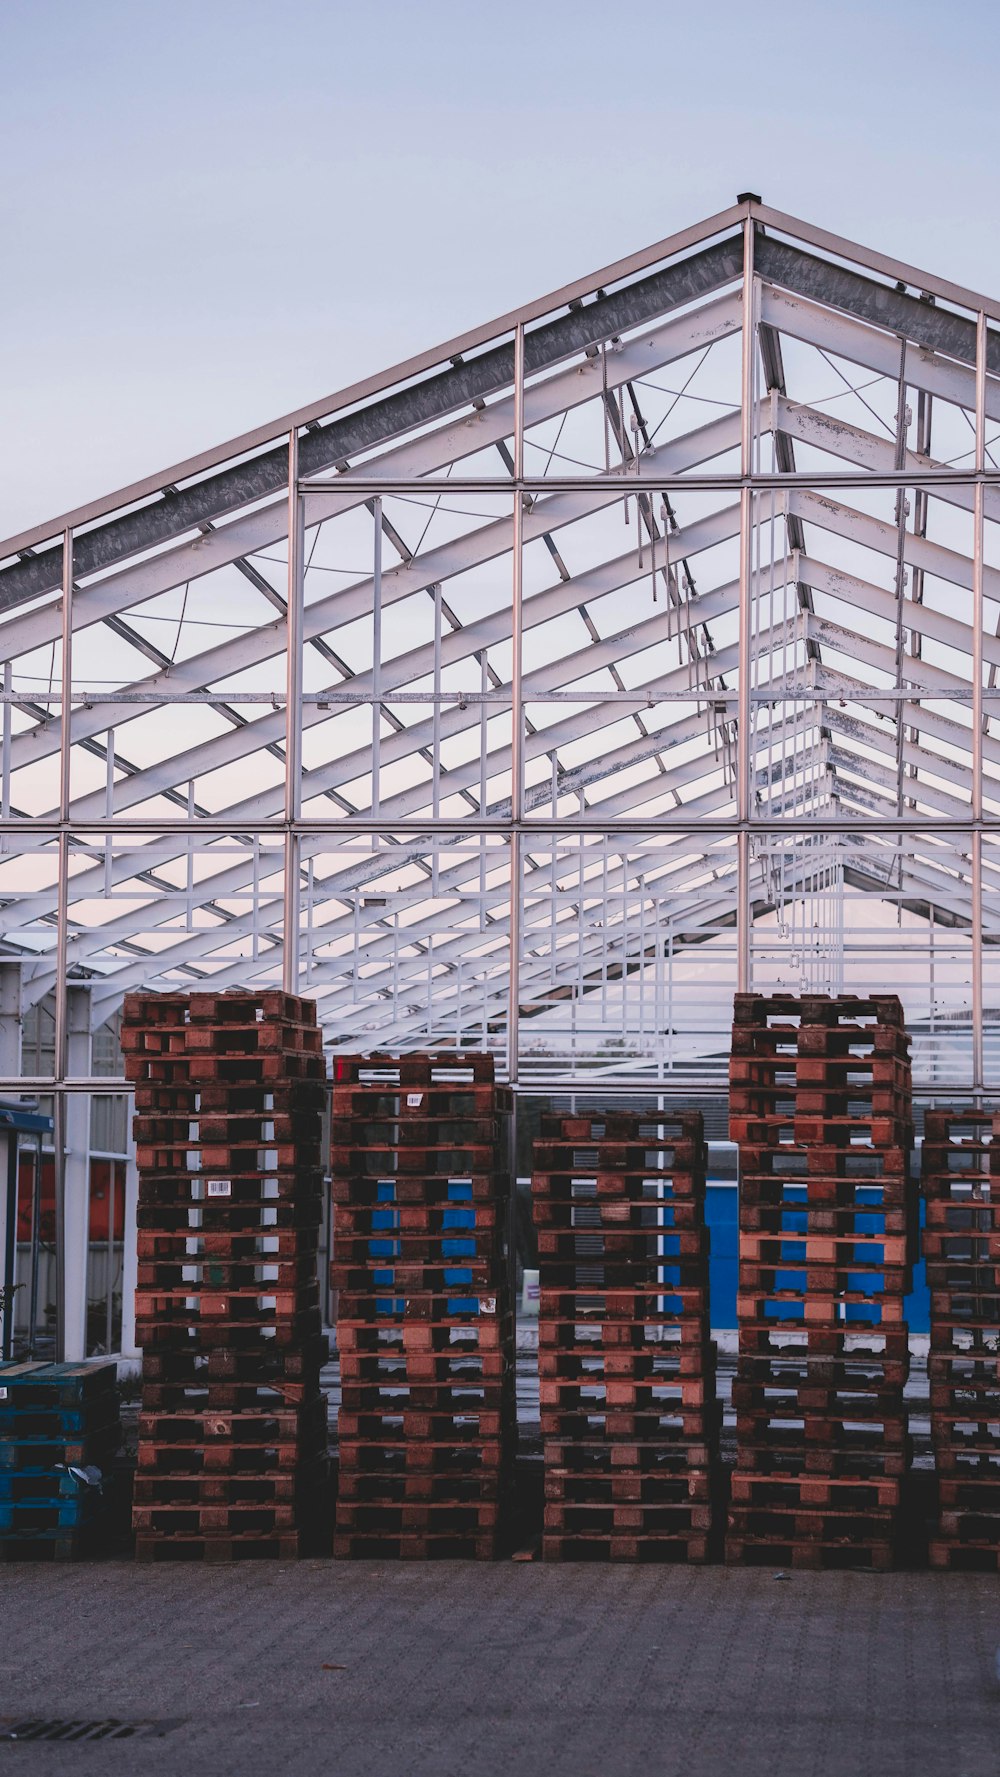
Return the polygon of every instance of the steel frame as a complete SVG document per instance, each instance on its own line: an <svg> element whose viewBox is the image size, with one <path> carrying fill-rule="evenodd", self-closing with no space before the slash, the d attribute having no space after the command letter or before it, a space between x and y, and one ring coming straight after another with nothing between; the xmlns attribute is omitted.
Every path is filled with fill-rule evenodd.
<svg viewBox="0 0 1000 1777"><path fill-rule="evenodd" d="M1000 634L1000 480L988 428L1000 418L1000 304L747 200L616 265L248 435L0 544L2 759L0 943L21 964L23 1005L53 996L57 1032L53 1078L0 1080L54 1093L58 1181L67 1093L108 1089L68 1068L65 1007L71 982L87 979L96 1023L135 985L278 983L316 995L331 1048L488 1042L519 1089L718 1082L722 1012L731 989L781 979L856 986L881 942L926 1034L917 1081L931 1089L950 1054L956 1089L989 1090L1000 919ZM107 642L109 681L94 672Z"/></svg>

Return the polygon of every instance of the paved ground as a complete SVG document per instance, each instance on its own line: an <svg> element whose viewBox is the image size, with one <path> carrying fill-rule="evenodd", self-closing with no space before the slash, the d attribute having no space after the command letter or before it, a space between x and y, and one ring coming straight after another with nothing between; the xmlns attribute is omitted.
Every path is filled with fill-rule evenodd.
<svg viewBox="0 0 1000 1777"><path fill-rule="evenodd" d="M22 1771L254 1777L264 1772L348 1777L627 1777L813 1777L993 1777L1000 1772L1000 1694L994 1656L1000 1637L1000 1583L986 1576L798 1574L779 1581L769 1572L495 1564L310 1563L221 1568L138 1567L125 1562L0 1568L0 1712L17 1716L178 1718L164 1737L98 1744L0 1744L0 1764Z"/></svg>

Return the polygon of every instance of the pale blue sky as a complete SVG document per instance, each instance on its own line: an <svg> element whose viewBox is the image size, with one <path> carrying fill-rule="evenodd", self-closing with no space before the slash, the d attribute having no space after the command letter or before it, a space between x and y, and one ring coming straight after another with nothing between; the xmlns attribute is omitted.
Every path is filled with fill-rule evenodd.
<svg viewBox="0 0 1000 1777"><path fill-rule="evenodd" d="M574 278L756 190L770 203L988 292L1000 294L996 180L1000 8L988 0L798 0L674 5L671 0L532 0L487 7L472 0L367 0L0 0L3 289L0 334L0 534L6 534L252 426Z"/></svg>

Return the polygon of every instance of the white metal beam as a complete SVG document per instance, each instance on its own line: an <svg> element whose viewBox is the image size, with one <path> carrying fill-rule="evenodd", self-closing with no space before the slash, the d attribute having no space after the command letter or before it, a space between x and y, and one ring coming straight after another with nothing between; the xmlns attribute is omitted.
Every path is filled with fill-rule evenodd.
<svg viewBox="0 0 1000 1777"><path fill-rule="evenodd" d="M895 383L898 379L900 359L899 338L894 332L882 331L841 312L763 282L760 320L790 337L871 370ZM975 412L975 369L920 347L907 353L907 384L969 411L970 417ZM987 388L987 411L989 418L1000 419L1000 382L990 377ZM975 444L970 432L970 454Z"/></svg>
<svg viewBox="0 0 1000 1777"><path fill-rule="evenodd" d="M512 395L401 446L336 478L329 494L310 494L307 520L309 527L361 506L376 492L378 475L418 479L432 468L446 467L508 438L514 425ZM222 526L119 575L118 611L200 577L240 557L257 553L287 535L287 498ZM230 678L284 652L284 621L249 628L244 634L139 681L144 690L198 691ZM625 346L609 360L608 383L615 388L733 331L731 299L728 306L706 320L701 309ZM601 397L597 360L586 360L526 388L525 425L529 430L554 415ZM675 459L690 468L725 452L738 434L739 417L727 415L686 436L681 451L668 442L641 462L652 484L677 470L670 466ZM126 703L75 708L71 724L73 743L134 719L140 711ZM59 746L59 719L54 716L14 741L13 764L40 758ZM41 645L53 620L47 606L0 629L0 649L6 649L5 632L10 626L18 652ZM336 620L336 595L307 606L302 633L306 642L326 632ZM89 588L84 587L79 594L85 610ZM367 608L371 608L370 583L366 579Z"/></svg>

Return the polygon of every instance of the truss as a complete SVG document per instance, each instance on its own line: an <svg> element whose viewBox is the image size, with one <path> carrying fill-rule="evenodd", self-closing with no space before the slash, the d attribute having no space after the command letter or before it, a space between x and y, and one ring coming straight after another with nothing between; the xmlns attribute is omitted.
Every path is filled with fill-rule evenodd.
<svg viewBox="0 0 1000 1777"><path fill-rule="evenodd" d="M133 987L279 985L316 995L330 1049L486 1044L520 1085L658 1082L663 1089L718 1076L736 987L895 988L908 1001L922 1083L988 1087L1000 1001L1000 587L1000 305L746 200L693 229L308 409L0 545L2 692L0 940L26 1006L54 1006L56 1084L86 1086L68 1051L67 994L84 983L95 1028Z"/></svg>

